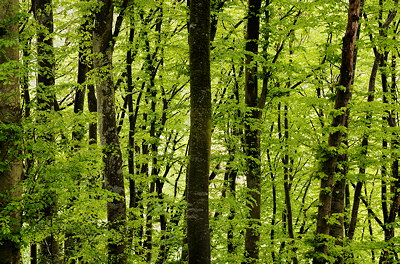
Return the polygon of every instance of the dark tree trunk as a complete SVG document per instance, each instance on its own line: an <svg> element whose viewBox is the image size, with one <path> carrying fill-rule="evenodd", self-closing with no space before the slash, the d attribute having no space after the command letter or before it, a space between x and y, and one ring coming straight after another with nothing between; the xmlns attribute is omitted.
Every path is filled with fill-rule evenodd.
<svg viewBox="0 0 400 264"><path fill-rule="evenodd" d="M331 213L332 217L337 220L330 226L329 235L335 238L335 245L339 246L335 249L335 258L336 256L335 264L343 264L344 259L343 257L343 253L341 249L344 244L343 242L344 232L345 195L345 191L346 181L345 177L347 174L347 163L348 159L347 154L342 154L338 159L338 164L341 166L336 175L337 176L333 185L332 189L333 199L332 197ZM347 146L347 142L343 144Z"/></svg>
<svg viewBox="0 0 400 264"><path fill-rule="evenodd" d="M253 109L258 107L258 103L257 66L254 60L254 56L258 53L258 45L260 21L259 17L261 6L261 0L249 0L248 5L247 30L246 40L245 79L245 105L252 108L246 115L244 143L245 151L247 157L246 164L246 182L250 197L247 202L247 206L249 210L249 222L245 234L245 249L246 263L255 263L259 256L259 250L258 243L260 239L259 228L260 223L261 181L260 146L260 132L253 123L260 119L262 113L257 109Z"/></svg>
<svg viewBox="0 0 400 264"><path fill-rule="evenodd" d="M357 182L354 194L353 204L349 226L347 232L347 236L349 240L353 239L355 233L358 216L359 204L360 204L361 194L363 183L362 181ZM369 81L367 102L373 102L374 98L376 82L376 78L378 70L380 59L380 53L375 52L375 58L370 77ZM368 132L363 135L361 145L362 149L361 152L362 158L366 158L367 156L368 141L369 137ZM365 161L362 161L359 170L359 175L365 175L367 165ZM367 112L366 117L366 126L368 130L371 126L372 113Z"/></svg>
<svg viewBox="0 0 400 264"><path fill-rule="evenodd" d="M23 93L24 117L27 118L31 116L31 98L29 88L29 74L27 71L22 78L21 84ZM28 70L30 63L30 58L29 60L31 40L30 38L24 45L23 52L23 67ZM28 174L29 176L32 168L34 160L32 156L32 151L27 151L32 157L26 159L25 164L25 171L23 174L23 179L26 179ZM33 242L30 246L30 264L37 264L37 244Z"/></svg>
<svg viewBox="0 0 400 264"><path fill-rule="evenodd" d="M96 15L93 38L94 64L96 70L101 70L103 78L99 78L97 86L97 98L98 102L97 107L98 112L101 116L99 130L101 144L103 147L104 177L106 189L117 196L107 202L107 215L109 230L118 234L110 239L108 246L109 259L108 262L122 264L127 262L127 256L125 249L126 217L125 195L124 180L122 170L122 157L119 140L117 133L115 106L115 93L113 81L111 73L112 67L112 56L113 52L112 39L113 5L112 0L99 0L100 8Z"/></svg>
<svg viewBox="0 0 400 264"><path fill-rule="evenodd" d="M187 236L189 255L189 264L205 264L210 263L210 244L209 221L208 197L211 138L211 92L210 69L210 0L199 0L197 1L190 1L189 42L190 64L190 99L191 111L190 116L191 120L190 129L189 152L189 161L187 189Z"/></svg>
<svg viewBox="0 0 400 264"><path fill-rule="evenodd" d="M53 39L51 35L54 31L53 21L52 0L32 0L32 9L36 20L39 25L39 29L37 31L37 49L38 65L37 88L37 96L38 108L43 111L54 110L55 95L49 88L55 85L54 71L55 67L55 61L53 49Z"/></svg>
<svg viewBox="0 0 400 264"><path fill-rule="evenodd" d="M129 209L138 208L137 189L135 177L135 165L134 161L135 157L135 152L134 139L136 124L137 113L134 112L133 95L133 90L132 67L133 59L132 48L127 51L126 57L127 87L127 96L126 96L128 111L129 128L128 137L128 143L127 147L128 151L128 158L129 198ZM131 20L131 27L129 31L129 38L128 38L130 45L133 42L135 33L134 29L133 20ZM132 226L128 231L129 236L129 240L133 240L135 230ZM128 215L129 221L135 221L136 217L133 212Z"/></svg>
<svg viewBox="0 0 400 264"><path fill-rule="evenodd" d="M0 42L6 41L14 44L0 48L0 65L8 72L1 72L2 77L6 77L7 81L0 80L0 121L1 127L0 134L2 135L0 141L0 218L5 219L9 218L11 222L7 223L11 233L7 235L2 234L0 237L0 263L15 264L20 263L20 243L19 230L21 225L20 212L14 208L10 207L10 202L21 195L21 190L18 185L22 177L22 168L21 149L18 145L21 140L22 131L18 131L20 126L21 112L19 83L16 70L11 63L16 63L19 59L17 42L18 40L18 20L16 16L19 8L17 0L9 0L0 2Z"/></svg>
<svg viewBox="0 0 400 264"><path fill-rule="evenodd" d="M293 214L291 202L291 194L290 196L292 186L293 176L290 175L292 171L289 155L286 153L290 153L288 139L289 141L289 122L287 114L288 114L288 107L286 104L283 109L284 113L283 117L284 117L283 123L284 127L283 139L284 143L285 153L283 156L282 160L284 175L284 188L286 211L287 229L288 235L291 240L288 244L293 244L295 239L293 227ZM296 249L292 247L292 251L294 255L292 258L292 262L295 264L299 263L296 255ZM280 107L280 102L279 105L279 110L281 110Z"/></svg>
<svg viewBox="0 0 400 264"><path fill-rule="evenodd" d="M80 26L79 30L81 37L79 41L78 63L77 84L75 89L74 108L74 113L78 115L84 111L85 98L87 75L91 66L91 61L90 56L87 55L91 53L92 35L91 26L93 26L93 17L89 16L84 16L84 22ZM74 252L78 250L81 246L81 242L75 236L74 232L67 232L65 235L65 241L64 246L65 258L73 264L74 264L78 261L74 258L71 258L74 256ZM85 129L84 125L80 123L77 124L78 127L73 130L72 134L72 138L77 141L76 143L76 149L79 149L79 144L84 138L87 128ZM91 140L88 141L92 144Z"/></svg>
<svg viewBox="0 0 400 264"><path fill-rule="evenodd" d="M392 150L391 175L393 181L390 186L391 198L384 197L385 200L390 199L390 208L387 208L387 204L385 203L386 208L384 218L384 239L387 244L382 251L379 263L387 264L396 262L393 250L395 246L391 240L395 237L395 228L394 224L400 209L400 186L399 163L399 156L397 152L400 146L398 138L399 135L395 132L392 132L391 148ZM389 90L388 78L386 72L382 71L381 75L383 95L383 102L386 104L397 104L396 91L396 82L393 80L391 89ZM385 118L389 127L393 129L397 127L396 112L392 110L386 110L387 115ZM381 63L380 65L384 70L387 65L388 55L381 56ZM395 63L393 63L391 71L395 74ZM388 184L386 182L382 184Z"/></svg>
<svg viewBox="0 0 400 264"><path fill-rule="evenodd" d="M96 93L94 85L91 84L87 86L88 91L87 95L88 99L88 108L91 114L92 113L97 113L97 102ZM89 123L89 143L92 144L96 144L97 142L97 122L91 122L93 123ZM93 68L91 64L89 67L91 69Z"/></svg>
<svg viewBox="0 0 400 264"><path fill-rule="evenodd" d="M93 16L85 16L84 21L81 25L79 30L82 37L79 42L78 62L77 85L75 89L74 108L74 113L78 114L84 111L85 98L85 94L87 86L86 83L88 71L92 68L92 64L90 56L88 56L92 50L90 43L92 43L92 32L91 28L93 25ZM83 139L85 132L86 131L82 128L77 131L73 131L73 138L79 141Z"/></svg>
<svg viewBox="0 0 400 264"><path fill-rule="evenodd" d="M236 197L236 181L238 173L238 169L234 165L235 158L236 154L236 148L237 142L233 141L234 142L229 142L228 151L229 155L229 159L227 163L227 174L228 191L230 195L234 198ZM229 212L228 219L230 223L229 228L227 232L227 249L229 254L234 254L236 250L237 246L234 240L234 236L235 226L233 222L236 214L236 208L232 205ZM240 104L239 85L238 78L242 77L243 70L240 70L237 75L236 72L235 65L232 66L233 73L235 77L235 83L232 98L236 104ZM236 122L228 127L231 131L233 138L239 138L242 132ZM235 114L235 118L240 119L242 115L240 110L238 109Z"/></svg>
<svg viewBox="0 0 400 264"><path fill-rule="evenodd" d="M326 238L330 232L330 227L327 219L331 216L332 196L333 187L335 175L340 154L339 148L343 147L342 141L343 135L341 128L344 127L348 118L347 109L346 109L351 97L351 85L353 81L354 69L354 54L359 22L361 0L350 0L349 5L347 26L345 35L343 39L342 55L342 59L340 71L340 78L336 92L336 96L334 109L342 111L334 117L331 126L337 130L329 134L328 143L329 148L334 148L334 150L325 151L322 166L323 177L321 180L321 188L319 198L319 203L317 221L315 255L313 259L313 263L325 263L327 255L329 254Z"/></svg>
<svg viewBox="0 0 400 264"><path fill-rule="evenodd" d="M51 35L54 32L53 19L52 0L32 0L32 8L34 16L39 26L37 32L37 53L38 69L36 95L38 105L38 109L45 112L54 111L57 106L55 95L52 90L55 83L54 68L55 70L55 61L53 49L53 39ZM40 243L40 255L39 259L40 263L59 263L60 259L59 252L59 245L55 238L55 234L51 234ZM43 210L46 218L50 221L56 213L56 198L54 193L48 192L46 195L50 196L51 201ZM48 133L43 135L46 140L53 141L54 139L53 135ZM46 118L40 115L38 121L39 122L50 122ZM45 183L46 185L46 179L44 179Z"/></svg>

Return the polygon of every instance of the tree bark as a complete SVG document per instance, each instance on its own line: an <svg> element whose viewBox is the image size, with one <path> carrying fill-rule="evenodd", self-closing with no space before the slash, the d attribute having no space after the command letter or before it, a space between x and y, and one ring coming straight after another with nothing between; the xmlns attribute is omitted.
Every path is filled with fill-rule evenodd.
<svg viewBox="0 0 400 264"><path fill-rule="evenodd" d="M247 112L245 116L245 134L244 138L245 148L245 152L247 157L246 164L246 182L250 197L247 202L247 206L249 211L249 223L245 233L245 255L247 259L245 263L255 263L259 256L259 250L258 243L260 239L259 228L260 223L261 197L261 183L260 142L260 132L253 123L261 118L261 113L259 109L255 109L258 105L257 65L254 61L254 57L258 52L258 45L260 21L259 17L261 6L261 0L249 0L248 5L248 13L246 38L245 79L245 103L247 107L253 108Z"/></svg>
<svg viewBox="0 0 400 264"><path fill-rule="evenodd" d="M393 253L393 242L391 241L395 236L395 229L394 225L400 208L400 193L399 156L397 152L400 146L400 143L398 139L398 133L392 131L391 147L392 151L391 174L393 181L390 186L391 198L390 208L387 208L387 202L385 202L386 209L384 213L384 239L387 244L383 249L380 258L379 263L383 263L387 264L391 263L395 263L396 259ZM386 104L397 104L396 91L396 83L392 81L392 86L390 90L389 89L387 74L385 71L381 71L381 76L383 96L383 102ZM398 127L396 117L397 113L393 110L386 110L387 116L385 118L389 127L394 128ZM380 65L384 70L387 65L388 56L381 56L381 61ZM392 64L393 75L395 72L395 64ZM389 182L383 182L383 185L387 184ZM387 200L386 193L384 199ZM389 94L390 98L387 98Z"/></svg>
<svg viewBox="0 0 400 264"><path fill-rule="evenodd" d="M122 170L122 157L116 123L115 108L115 94L113 81L111 73L112 67L112 56L113 52L112 41L113 5L112 0L97 0L100 5L99 11L96 13L93 39L94 63L94 67L99 74L98 82L96 88L98 104L97 105L97 111L101 115L99 125L100 142L103 147L103 153L105 189L116 195L107 202L107 210L108 228L112 235L108 244L108 249L109 257L108 262L122 264L127 262L127 255L125 251L126 215L125 195L124 180Z"/></svg>
<svg viewBox="0 0 400 264"><path fill-rule="evenodd" d="M37 88L37 98L38 108L43 111L54 110L54 93L49 90L49 87L54 86L55 82L54 72L55 66L55 62L53 48L53 39L52 35L54 31L52 4L52 0L32 0L32 8L34 16L39 26L37 33L37 47L38 65Z"/></svg>
<svg viewBox="0 0 400 264"><path fill-rule="evenodd" d="M54 74L55 64L53 39L52 35L54 31L53 18L52 0L32 0L32 8L34 16L39 26L36 33L37 39L37 51L38 71L37 78L36 97L39 110L45 112L54 111L56 107L56 99L52 88L55 84L55 78ZM60 259L59 252L59 245L53 233L50 233L44 240L40 242L40 248L39 263L46 263L50 262L55 263L59 263ZM47 191L45 195L50 196L51 202L45 206L44 211L45 216L50 222L56 213L56 198L53 192ZM48 132L41 136L46 140L53 141L54 137ZM45 116L39 114L38 121L43 123L50 122ZM43 179L44 183L47 184L45 179ZM52 162L51 158L48 163Z"/></svg>
<svg viewBox="0 0 400 264"><path fill-rule="evenodd" d="M210 69L210 0L198 0L190 2L189 41L190 65L190 103L191 107L190 118L189 160L187 190L187 234L189 257L189 264L205 264L210 263L210 245L209 216L208 197L211 137L211 92Z"/></svg>
<svg viewBox="0 0 400 264"><path fill-rule="evenodd" d="M313 263L326 263L329 252L327 244L330 230L328 219L331 215L332 195L332 190L337 169L338 160L341 156L340 149L342 147L342 139L344 134L341 129L345 126L348 118L347 110L347 106L351 98L351 86L354 76L354 57L355 45L359 22L361 0L350 0L349 2L347 26L345 35L343 39L342 55L342 59L340 71L340 78L336 92L335 104L334 108L337 112L334 117L331 126L337 129L329 134L328 142L329 150L325 150L322 166L322 171L321 188L319 196L319 203L317 221L315 254L313 259Z"/></svg>
<svg viewBox="0 0 400 264"><path fill-rule="evenodd" d="M15 42L11 45L0 48L0 63L3 69L9 69L0 73L1 77L0 86L0 134L2 135L0 139L0 210L0 218L5 219L9 217L9 226L11 233L7 235L0 235L0 263L6 263L15 264L20 263L20 257L19 230L21 225L20 214L18 208L10 208L10 203L21 196L21 191L18 185L21 180L22 174L22 161L18 144L21 140L22 132L20 128L21 111L20 98L19 81L17 75L19 70L14 64L19 61L19 52L17 44L18 38L18 20L16 17L18 10L18 0L9 0L0 2L0 42L5 41Z"/></svg>

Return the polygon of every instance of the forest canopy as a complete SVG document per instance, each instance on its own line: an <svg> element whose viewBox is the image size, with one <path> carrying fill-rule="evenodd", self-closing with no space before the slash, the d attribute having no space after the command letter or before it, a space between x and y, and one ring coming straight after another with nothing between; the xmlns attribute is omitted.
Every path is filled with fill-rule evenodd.
<svg viewBox="0 0 400 264"><path fill-rule="evenodd" d="M400 141L398 89L399 26L400 22L398 0L290 0L286 1L268 0L0 0L0 263L244 263L400 263L399 219L400 209Z"/></svg>

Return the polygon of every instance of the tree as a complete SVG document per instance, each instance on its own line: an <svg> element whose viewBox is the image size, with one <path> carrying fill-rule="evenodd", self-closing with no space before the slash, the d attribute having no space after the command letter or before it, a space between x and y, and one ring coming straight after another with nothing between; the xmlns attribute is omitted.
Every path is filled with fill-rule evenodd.
<svg viewBox="0 0 400 264"><path fill-rule="evenodd" d="M319 203L317 221L316 236L317 244L315 247L316 254L313 259L313 263L325 263L327 260L328 250L327 239L330 230L329 217L331 216L332 194L335 178L338 171L338 163L341 157L344 148L342 142L344 133L342 129L346 127L349 113L347 107L352 95L351 90L351 85L353 84L354 72L354 54L360 14L361 0L349 0L348 17L346 32L343 39L342 58L340 72L340 78L336 91L335 104L334 108L337 112L334 115L331 126L335 129L329 134L328 145L325 155L322 162L322 171L321 188L319 196Z"/></svg>
<svg viewBox="0 0 400 264"><path fill-rule="evenodd" d="M247 156L246 165L246 181L250 196L247 203L250 212L249 219L249 223L246 229L245 240L245 252L248 259L247 263L254 263L259 257L259 249L258 244L260 237L259 229L261 213L261 165L260 132L255 123L261 118L260 105L260 99L258 93L257 63L253 60L258 51L258 47L260 20L261 0L248 0L248 11L246 37L245 82L245 102L247 107L249 107L245 117L245 125L244 148Z"/></svg>
<svg viewBox="0 0 400 264"><path fill-rule="evenodd" d="M122 167L122 156L117 129L115 107L115 90L111 72L112 68L113 40L112 28L113 20L113 12L114 8L112 0L98 0L99 9L96 14L93 38L94 67L97 71L98 76L97 93L97 103L98 113L101 115L99 127L100 141L103 148L103 153L105 189L109 191L111 196L107 204L107 216L109 229L111 232L110 240L108 245L109 263L126 263L127 259L127 255L125 251L126 217L125 191Z"/></svg>
<svg viewBox="0 0 400 264"><path fill-rule="evenodd" d="M190 118L189 161L187 184L187 236L190 264L199 263L205 264L210 263L210 245L209 222L208 187L210 160L211 134L211 96L210 63L210 0L200 0L198 1L190 1L189 24L190 81L190 103L191 107Z"/></svg>
<svg viewBox="0 0 400 264"><path fill-rule="evenodd" d="M0 86L0 186L0 219L3 230L0 235L0 263L8 263L15 264L20 263L20 229L21 225L20 212L17 203L21 195L21 189L19 185L21 180L22 172L21 146L22 132L20 124L21 118L21 110L19 88L18 63L19 59L18 36L18 24L19 20L18 15L19 9L17 0L10 0L0 2L0 65L1 69Z"/></svg>
<svg viewBox="0 0 400 264"><path fill-rule="evenodd" d="M349 37L342 38L347 24L348 6L339 1L214 0L205 7L203 1L192 1L190 8L193 12L189 22L187 1L75 0L19 0L18 16L10 12L1 15L9 26L18 20L22 67L13 59L1 64L0 77L1 87L13 87L16 96L11 98L16 105L18 94L23 94L20 117L8 108L0 108L2 112L8 112L12 122L0 125L0 157L18 165L23 158L23 180L6 192L0 212L0 239L21 245L21 262L116 263L174 263L192 261L223 263L307 263L311 261L335 263L395 263L398 257L399 163L398 63L399 23L397 0L366 0L358 24L362 26L353 55L352 72L348 47ZM7 31L1 31L2 54L17 47ZM16 71L21 78L21 88L15 84ZM6 163L1 160L0 168L11 168ZM27 243L32 247L29 261ZM197 119L204 121L204 126L196 124ZM3 249L11 249L5 241Z"/></svg>
<svg viewBox="0 0 400 264"><path fill-rule="evenodd" d="M46 114L52 112L58 108L56 97L54 90L55 80L55 63L53 39L54 28L53 13L53 5L52 0L32 0L32 10L38 26L36 34L37 40L37 59L38 67L36 93L37 105L37 109L42 112L38 116L37 121L43 125L47 125L50 121ZM41 263L51 262L58 263L60 259L59 244L52 229L49 234L40 244L40 250L41 254L39 259ZM51 191L48 184L49 180L43 175L40 180L46 185L46 191L44 200L48 201L43 211L47 220L51 223L57 211L56 197L55 193ZM54 134L47 132L42 135L43 141L54 142ZM53 162L53 158L48 158L43 163L48 165Z"/></svg>

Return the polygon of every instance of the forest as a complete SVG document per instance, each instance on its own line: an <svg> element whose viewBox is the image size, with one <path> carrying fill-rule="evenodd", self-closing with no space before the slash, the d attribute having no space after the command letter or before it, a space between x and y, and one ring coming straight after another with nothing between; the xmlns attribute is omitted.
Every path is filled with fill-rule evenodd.
<svg viewBox="0 0 400 264"><path fill-rule="evenodd" d="M400 148L399 61L400 7L397 0L40 0L0 0L0 264L125 263L183 264L330 263L400 263Z"/></svg>

